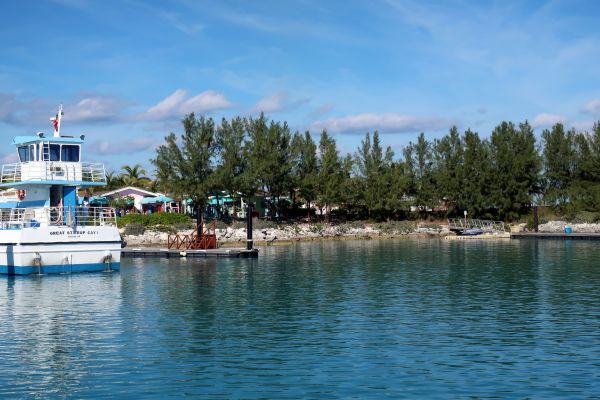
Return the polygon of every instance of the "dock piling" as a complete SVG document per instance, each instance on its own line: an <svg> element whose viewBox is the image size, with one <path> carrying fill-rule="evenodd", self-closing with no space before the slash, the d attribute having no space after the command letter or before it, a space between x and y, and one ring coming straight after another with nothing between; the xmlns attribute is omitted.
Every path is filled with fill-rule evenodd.
<svg viewBox="0 0 600 400"><path fill-rule="evenodd" d="M252 203L248 203L246 209L246 214L247 228L246 226L247 234L247 245L246 249L248 250L252 250L253 248L253 238L252 234L253 228L252 213L253 207Z"/></svg>

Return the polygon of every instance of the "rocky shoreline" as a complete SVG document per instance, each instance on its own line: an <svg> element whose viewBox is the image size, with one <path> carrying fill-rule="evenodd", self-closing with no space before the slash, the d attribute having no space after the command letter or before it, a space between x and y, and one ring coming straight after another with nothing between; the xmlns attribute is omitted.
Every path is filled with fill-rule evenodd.
<svg viewBox="0 0 600 400"><path fill-rule="evenodd" d="M439 227L415 225L412 229L387 229L379 227L378 224L366 224L359 226L316 224L300 223L279 226L275 228L259 228L253 229L253 239L257 245L265 245L298 241L307 241L335 239L340 240L365 239L416 238L439 238L454 234L448 230L447 225L439 225ZM143 235L128 235L123 237L128 247L144 246L166 246L169 233L147 230ZM600 233L600 224L573 224L563 221L553 221L539 225L539 232L557 233L564 232L565 227L570 226L574 233ZM238 244L244 247L246 240L246 228L229 228L216 230L217 240L220 245L229 246ZM518 224L511 227L512 232L526 231L525 224ZM179 234L190 234L191 230L179 232Z"/></svg>
<svg viewBox="0 0 600 400"><path fill-rule="evenodd" d="M383 229L379 228L375 225L366 224L361 227L350 227L346 225L336 225L299 223L281 226L276 228L259 228L253 229L253 239L257 245L282 242L307 241L330 239L337 239L341 240L352 239L399 238L442 237L453 234L445 226L435 227L414 227L410 230L402 229L403 230ZM123 237L128 247L143 246L166 246L169 233L147 230L143 235L128 235ZM245 228L229 228L216 230L218 244L234 245L233 244L245 245L247 236ZM188 234L193 231L183 231L178 234Z"/></svg>

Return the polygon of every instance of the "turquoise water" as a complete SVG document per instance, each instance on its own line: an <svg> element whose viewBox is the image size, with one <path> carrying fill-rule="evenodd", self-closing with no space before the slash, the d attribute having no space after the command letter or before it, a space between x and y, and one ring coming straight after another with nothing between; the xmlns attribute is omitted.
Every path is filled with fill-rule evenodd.
<svg viewBox="0 0 600 400"><path fill-rule="evenodd" d="M194 396L202 398L336 399L357 398L581 398L600 397L600 244L592 242L514 241L480 243L430 240L408 241L324 242L265 248L257 260L239 259L125 259L120 273L32 277L0 278L0 398L156 398Z"/></svg>

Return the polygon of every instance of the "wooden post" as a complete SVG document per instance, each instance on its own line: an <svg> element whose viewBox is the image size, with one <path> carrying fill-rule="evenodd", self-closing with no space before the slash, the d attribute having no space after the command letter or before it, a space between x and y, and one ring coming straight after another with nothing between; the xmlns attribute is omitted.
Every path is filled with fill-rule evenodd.
<svg viewBox="0 0 600 400"><path fill-rule="evenodd" d="M203 218L202 214L201 207L198 207L197 210L197 219L196 217L197 223L197 237L200 238L202 237L203 233Z"/></svg>
<svg viewBox="0 0 600 400"><path fill-rule="evenodd" d="M533 223L534 231L537 232L539 231L539 226L538 228L539 223L538 210L538 206L534 206L533 209Z"/></svg>
<svg viewBox="0 0 600 400"><path fill-rule="evenodd" d="M247 228L247 250L252 250L253 248L253 239L252 232L253 228L252 223L252 212L253 208L252 203L248 202L247 205L246 210Z"/></svg>

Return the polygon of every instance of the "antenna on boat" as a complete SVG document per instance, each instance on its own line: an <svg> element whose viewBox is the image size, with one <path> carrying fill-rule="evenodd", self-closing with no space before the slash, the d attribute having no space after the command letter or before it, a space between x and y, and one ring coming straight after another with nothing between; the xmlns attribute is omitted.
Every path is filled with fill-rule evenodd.
<svg viewBox="0 0 600 400"><path fill-rule="evenodd" d="M60 128L62 116L64 115L62 103L61 102L58 112L55 117L50 118L50 121L52 121L54 129L54 137L60 137Z"/></svg>

